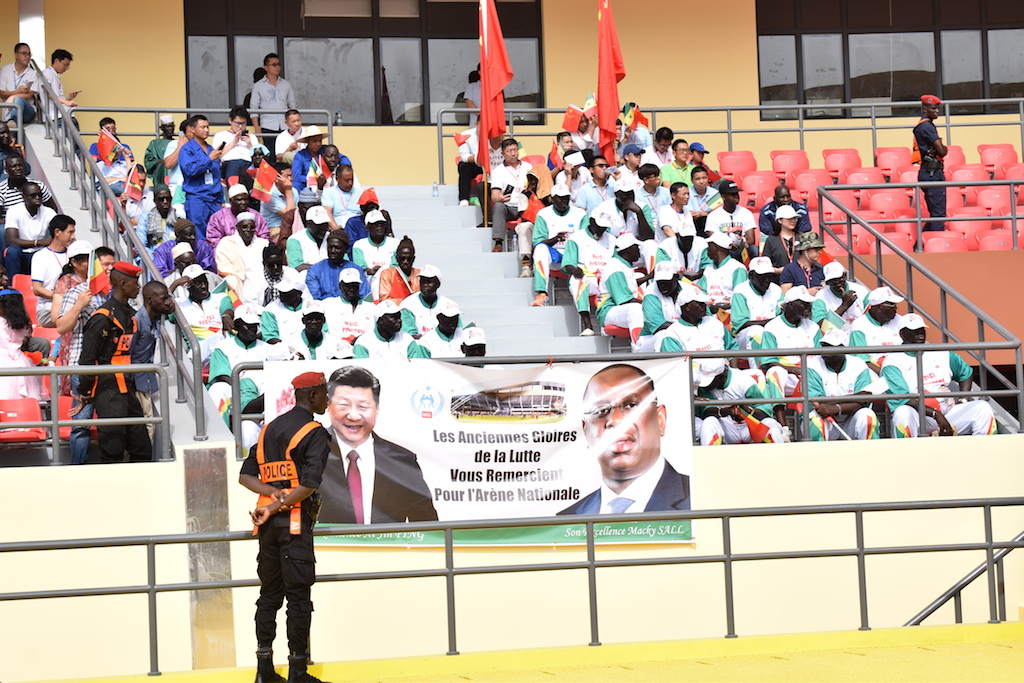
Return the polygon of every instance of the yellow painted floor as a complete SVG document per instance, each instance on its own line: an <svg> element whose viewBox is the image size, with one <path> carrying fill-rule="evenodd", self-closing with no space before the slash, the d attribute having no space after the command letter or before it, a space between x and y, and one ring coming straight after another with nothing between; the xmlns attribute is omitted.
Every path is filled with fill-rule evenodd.
<svg viewBox="0 0 1024 683"><path fill-rule="evenodd" d="M1015 682L1024 681L1024 624L1012 624L909 628L864 632L757 637L525 651L469 654L459 656L321 664L310 668L313 674L333 683L367 682L424 683L527 683L537 681L560 683L619 681L625 683L754 681L758 683L835 682ZM145 676L76 680L115 683L155 681L166 683L252 683L253 669L228 670L164 674L158 679Z"/></svg>

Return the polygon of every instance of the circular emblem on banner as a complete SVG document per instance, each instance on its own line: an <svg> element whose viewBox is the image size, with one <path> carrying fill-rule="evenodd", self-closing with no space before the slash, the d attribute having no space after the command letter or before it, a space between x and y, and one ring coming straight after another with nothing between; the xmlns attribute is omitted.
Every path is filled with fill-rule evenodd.
<svg viewBox="0 0 1024 683"><path fill-rule="evenodd" d="M412 410L423 418L432 418L443 411L445 404L445 399L441 392L429 385L416 390L411 394L410 401Z"/></svg>

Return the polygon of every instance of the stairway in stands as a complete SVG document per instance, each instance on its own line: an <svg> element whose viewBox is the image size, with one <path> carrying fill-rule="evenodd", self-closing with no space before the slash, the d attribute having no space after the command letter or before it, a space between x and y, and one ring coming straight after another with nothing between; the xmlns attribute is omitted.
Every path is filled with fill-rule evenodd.
<svg viewBox="0 0 1024 683"><path fill-rule="evenodd" d="M440 269L442 274L440 293L453 299L459 304L464 322L473 321L486 332L488 356L541 356L607 353L609 339L604 337L578 338L579 318L564 292L565 281L558 281L561 305L537 308L529 305L534 297L532 278L519 278L520 264L516 253L491 253L490 229L476 228L480 211L475 207L458 207L456 186L439 186L439 197L433 197L431 186L375 186L382 206L391 213L396 238L408 235L416 245L416 267L432 264Z"/></svg>

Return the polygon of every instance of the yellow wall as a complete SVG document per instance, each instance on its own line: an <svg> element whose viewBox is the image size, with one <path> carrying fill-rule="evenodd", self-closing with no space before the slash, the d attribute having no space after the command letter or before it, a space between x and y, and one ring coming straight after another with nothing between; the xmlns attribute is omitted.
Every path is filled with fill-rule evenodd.
<svg viewBox="0 0 1024 683"><path fill-rule="evenodd" d="M0 0L0 16L3 20L0 24L0 53L2 57L1 63L5 65L13 61L13 47L19 40L19 24L18 19L19 13L18 0Z"/></svg>

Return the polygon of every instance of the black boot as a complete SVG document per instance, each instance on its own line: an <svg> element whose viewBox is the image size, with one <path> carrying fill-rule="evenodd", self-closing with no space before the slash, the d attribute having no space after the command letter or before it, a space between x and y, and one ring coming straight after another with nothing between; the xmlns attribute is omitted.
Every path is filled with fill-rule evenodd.
<svg viewBox="0 0 1024 683"><path fill-rule="evenodd" d="M307 671L308 653L296 654L292 653L289 657L289 675L286 683L326 683L311 675Z"/></svg>
<svg viewBox="0 0 1024 683"><path fill-rule="evenodd" d="M273 654L271 648L261 648L256 651L257 661L257 670L255 683L284 683L285 679L276 672L273 663Z"/></svg>

